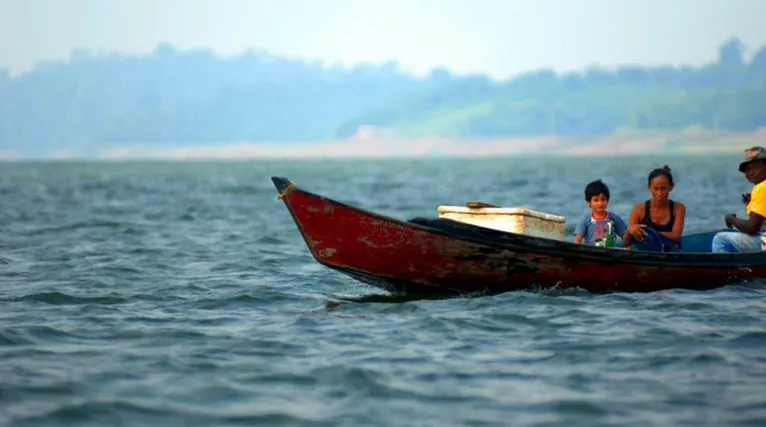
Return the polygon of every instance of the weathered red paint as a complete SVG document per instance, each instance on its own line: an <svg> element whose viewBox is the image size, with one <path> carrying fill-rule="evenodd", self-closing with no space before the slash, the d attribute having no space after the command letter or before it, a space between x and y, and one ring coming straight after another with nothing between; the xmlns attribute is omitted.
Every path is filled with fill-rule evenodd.
<svg viewBox="0 0 766 427"><path fill-rule="evenodd" d="M747 277L766 277L766 258L741 254L736 256L759 261L746 264L732 261L732 255L710 254L660 254L584 247L570 243L504 233L508 241L501 244L451 235L445 232L368 212L295 188L284 178L273 178L283 200L305 240L308 248L317 261L362 281L393 291L417 293L464 293L483 292L494 293L540 287L557 286L561 288L578 287L594 292L648 292L674 288L707 289L722 286ZM496 241L498 232L476 228L476 233L494 234Z"/></svg>

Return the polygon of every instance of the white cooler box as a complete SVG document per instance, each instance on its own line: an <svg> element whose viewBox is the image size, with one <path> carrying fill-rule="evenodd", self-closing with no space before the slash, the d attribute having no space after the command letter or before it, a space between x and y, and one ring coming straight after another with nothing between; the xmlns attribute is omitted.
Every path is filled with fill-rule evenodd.
<svg viewBox="0 0 766 427"><path fill-rule="evenodd" d="M500 207L488 207L484 204L467 203L467 206L438 206L437 210L440 218L446 218L483 227L507 232L557 240L564 240L566 218L556 215L534 211L523 207L508 208Z"/></svg>

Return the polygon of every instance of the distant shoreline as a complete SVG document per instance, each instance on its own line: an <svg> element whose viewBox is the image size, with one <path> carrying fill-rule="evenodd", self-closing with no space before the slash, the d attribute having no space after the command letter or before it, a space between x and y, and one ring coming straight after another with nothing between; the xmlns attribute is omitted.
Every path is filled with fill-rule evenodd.
<svg viewBox="0 0 766 427"><path fill-rule="evenodd" d="M766 145L766 128L751 132L719 132L701 129L691 129L680 131L632 133L622 132L586 140L552 137L511 137L488 139L470 139L439 137L405 138L369 135L334 141L324 142L282 144L259 142L245 142L208 146L193 146L164 148L136 145L111 148L89 155L61 151L32 156L17 152L0 149L0 161L48 160L96 160L109 161L132 160L213 160L279 159L366 158L374 159L389 158L427 158L436 157L475 158L505 156L596 157L613 156L738 154L747 147L755 145Z"/></svg>

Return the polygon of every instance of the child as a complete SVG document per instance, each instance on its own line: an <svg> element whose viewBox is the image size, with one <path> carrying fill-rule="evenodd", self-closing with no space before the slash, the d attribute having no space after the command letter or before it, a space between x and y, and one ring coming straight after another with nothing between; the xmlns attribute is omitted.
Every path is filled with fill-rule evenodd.
<svg viewBox="0 0 766 427"><path fill-rule="evenodd" d="M613 225L613 232L622 239L627 249L629 246L626 240L626 235L627 227L625 223L618 215L608 212L607 208L610 196L609 188L600 179L587 184L584 191L585 199L592 211L584 216L578 223L575 229L575 238L574 243L578 244L595 245L597 240L605 238L607 223L611 221Z"/></svg>

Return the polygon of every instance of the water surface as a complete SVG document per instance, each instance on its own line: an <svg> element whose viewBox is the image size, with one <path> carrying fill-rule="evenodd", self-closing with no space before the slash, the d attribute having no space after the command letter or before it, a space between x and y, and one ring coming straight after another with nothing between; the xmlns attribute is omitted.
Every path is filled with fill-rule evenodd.
<svg viewBox="0 0 766 427"><path fill-rule="evenodd" d="M578 218L587 211L582 190L588 181L602 177L613 190L610 209L627 218L631 205L648 197L645 179L650 170L668 161L678 177L673 197L688 205L687 232L722 227L724 213L744 211L738 196L750 187L736 170L737 158L699 157L693 158L424 160L69 163L1 163L0 172L0 425L137 425L452 426L570 426L764 426L766 418L766 286L756 281L705 292L667 291L648 294L592 295L582 291L517 292L488 297L404 301L381 297L337 305L331 302L382 293L318 265L311 257L268 177L284 175L308 190L398 218L436 215L436 205L478 200L505 206L522 206L566 216L570 235Z"/></svg>

